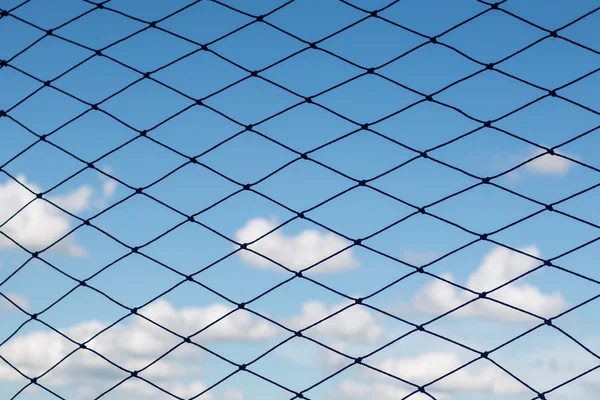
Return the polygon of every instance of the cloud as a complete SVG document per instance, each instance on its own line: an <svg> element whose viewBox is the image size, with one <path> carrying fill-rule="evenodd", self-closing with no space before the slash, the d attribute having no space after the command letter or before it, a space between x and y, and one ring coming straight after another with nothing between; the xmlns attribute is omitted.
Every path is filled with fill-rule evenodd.
<svg viewBox="0 0 600 400"><path fill-rule="evenodd" d="M74 214L89 209L94 193L94 189L90 186L84 185L63 196L56 196L51 199L53 203Z"/></svg>
<svg viewBox="0 0 600 400"><path fill-rule="evenodd" d="M174 307L164 300L158 300L149 307L141 312L146 317L166 327L171 327L179 333L187 336L195 333L199 330L230 312L232 308L226 305L216 304L203 308L183 308L178 311ZM274 336L279 332L279 327L265 320L258 320L248 312L238 311L228 316L198 336L198 341L219 340L254 341L260 341L268 339Z"/></svg>
<svg viewBox="0 0 600 400"><path fill-rule="evenodd" d="M350 303L327 305L320 301L310 301L303 304L300 313L287 319L284 323L289 329L302 330L318 322L323 321L302 332L304 336L308 336L350 357L354 357L366 354L373 350L372 346L382 340L386 329L378 323L372 311L362 305L356 305L346 308ZM313 367L317 366L326 371L331 372L351 363L351 359L327 348L315 345L308 341L294 341L277 349L277 354L292 364ZM334 316L322 321L321 320L343 309L344 310Z"/></svg>
<svg viewBox="0 0 600 400"><path fill-rule="evenodd" d="M491 364L484 364L481 360L455 372L429 386L426 391L438 400L449 398L452 394L459 393L463 394L468 392L501 396L520 394L528 390L525 386L500 369ZM395 358L389 358L372 365L382 371L420 386L428 384L465 364L471 360L463 360L457 355L451 352L439 353L430 352L411 357ZM364 369L363 373L365 380L343 380L332 393L333 397L349 400L357 400L380 399L384 400L401 399L413 393L416 388L376 371ZM409 398L419 400L432 399L427 394L416 393Z"/></svg>
<svg viewBox="0 0 600 400"><path fill-rule="evenodd" d="M440 256L436 252L413 252L408 250L403 253L403 260L410 264L416 265L420 266L428 263L434 260Z"/></svg>
<svg viewBox="0 0 600 400"><path fill-rule="evenodd" d="M21 185L25 186L35 193L43 192L38 185L27 181L25 176L19 175L16 182L10 180L0 184L0 225L17 213L12 219L3 226L0 230L22 246L31 251L40 251L60 239L72 229L71 218L60 210L44 200L38 199L29 204L36 196ZM66 194L50 197L48 200L72 213L76 213L93 208L107 200L106 193L112 194L110 190L106 191L98 199L93 188L88 185L83 185ZM51 251L61 252L70 256L84 256L85 252L75 241L73 236L69 236L52 247ZM0 249L13 249L18 247L4 236L0 236Z"/></svg>
<svg viewBox="0 0 600 400"><path fill-rule="evenodd" d="M479 292L491 290L532 269L539 265L539 261L516 252L503 248L499 246L486 255L482 263L478 268L467 280L466 287ZM567 302L559 292L544 293L540 289L519 280L508 285L493 293L492 297L503 302L541 316L551 316L566 308ZM434 280L419 290L413 299L413 305L418 311L433 314L441 314L467 302L473 298L472 294L439 280ZM518 321L530 318L527 314L516 311L507 307L485 299L480 299L449 315L456 316L475 316L484 317L506 321ZM536 247L530 246L520 250L536 257L540 257L540 252ZM453 282L452 274L442 274L443 278Z"/></svg>
<svg viewBox="0 0 600 400"><path fill-rule="evenodd" d="M346 379L342 381L335 389L329 393L334 398L346 400L368 400L372 399L383 400L395 400L402 399L414 392L414 388L411 390L408 386L390 383L383 383L379 382L373 383L358 382L358 381ZM412 400L431 400L431 397L420 393L416 393L409 398ZM432 393L436 399L441 400L447 396Z"/></svg>
<svg viewBox="0 0 600 400"><path fill-rule="evenodd" d="M134 317L121 324L112 327L87 344L88 348L93 349L121 367L130 370L140 370L183 341L174 335L139 317ZM40 384L68 388L96 396L128 375L88 350L77 350L58 367L39 380ZM0 348L0 354L23 373L30 377L39 376L78 347L54 331L37 331L14 337ZM202 372L200 363L205 353L199 347L184 344L138 375L155 383L162 388L177 394L181 397L192 397L204 390L205 386L196 380ZM164 300L159 300L142 309L140 313L174 331L183 335L195 333L228 311L227 307L217 304L205 307L176 309ZM264 340L273 336L277 333L263 321L252 316L246 311L237 311L193 339L198 343L222 341L249 341ZM109 325L96 321L87 321L60 331L75 341L84 342ZM162 395L159 391L141 381L130 380L118 392L135 392L143 396ZM0 382L20 382L23 378L8 366L0 361Z"/></svg>
<svg viewBox="0 0 600 400"><path fill-rule="evenodd" d="M129 400L128 395L143 396L143 400L158 400L175 399L174 397L166 395L165 393L140 380L129 380L117 389L123 393L123 399ZM208 386L200 381L193 381L189 383L166 381L161 384L161 388L179 398L186 399L192 398L205 391ZM229 388L223 392L222 400L244 400L244 393L237 389ZM216 397L210 390L197 399L199 400L215 400Z"/></svg>
<svg viewBox="0 0 600 400"><path fill-rule="evenodd" d="M523 393L527 388L500 369L490 363L486 365L482 360L455 372L432 385L435 390L450 393L468 391L502 396ZM470 360L463 360L456 354L448 352L446 353L426 353L413 357L394 359L387 359L373 366L381 370L418 385L425 385L460 367Z"/></svg>
<svg viewBox="0 0 600 400"><path fill-rule="evenodd" d="M277 230L248 247L253 250L295 271L304 269L336 253L349 245L347 241L332 233L322 233L315 230L305 230L294 236L287 235ZM258 217L250 220L239 230L235 234L236 241L240 243L250 243L278 226L274 219L270 220ZM310 269L316 273L334 273L358 266L358 262L353 254L351 248ZM282 268L259 256L248 251L243 251L239 253L243 261L257 268L269 268L282 270Z"/></svg>
<svg viewBox="0 0 600 400"><path fill-rule="evenodd" d="M535 174L546 175L563 176L567 174L573 165L571 161L565 158L555 155L545 154L525 164L525 168L530 172ZM545 151L537 148L528 159L539 155L545 153ZM557 155L562 153L556 151Z"/></svg>
<svg viewBox="0 0 600 400"><path fill-rule="evenodd" d="M103 183L102 188L103 197L105 198L109 198L113 196L116 192L118 186L117 181L114 180L106 177L107 176L102 175L102 179L101 177ZM106 167L101 170L106 173L111 174L113 171L111 167Z"/></svg>
<svg viewBox="0 0 600 400"><path fill-rule="evenodd" d="M352 362L351 360L334 352L324 348L321 348L321 350L318 354L318 364L326 370L329 371L338 370ZM345 354L350 355L349 351L352 348L345 342L341 341L336 343L332 347L341 352ZM367 351L363 353L369 353Z"/></svg>
<svg viewBox="0 0 600 400"><path fill-rule="evenodd" d="M223 400L244 400L244 395L242 391L238 389L233 388L229 388L227 389L226 389L223 396Z"/></svg>
<svg viewBox="0 0 600 400"><path fill-rule="evenodd" d="M103 193L104 197L109 197L113 196L116 191L117 187L117 182L112 180L105 180L102 187L103 189Z"/></svg>
<svg viewBox="0 0 600 400"><path fill-rule="evenodd" d="M151 400L158 399L175 398L168 395L145 382L137 379L131 379L119 386L118 390L126 396L130 394L141 396L145 399ZM189 383L168 381L164 381L159 385L162 389L180 398L190 398L196 396L204 391L207 387L203 382L197 381ZM213 400L214 397L210 391L202 395L201 399Z"/></svg>
<svg viewBox="0 0 600 400"><path fill-rule="evenodd" d="M67 233L70 229L70 222L69 217L51 205L42 200L35 200L2 227L1 231L23 246L32 251L38 251L50 245ZM8 181L0 185L0 221L5 222L23 207L31 201L35 196L16 182ZM83 250L72 241L66 241L55 248L70 255L81 255ZM0 249L12 249L18 247L4 236L0 236ZM28 187L35 192L42 192L37 185L28 183L23 175L18 177L20 183Z"/></svg>
<svg viewBox="0 0 600 400"><path fill-rule="evenodd" d="M373 343L380 339L384 332L383 327L377 324L371 312L362 306L352 306L333 317L326 320L308 330L308 333L327 336L335 339L359 342ZM288 321L287 326L293 329L302 329L315 323L347 306L347 304L334 305L329 307L318 301L311 301L303 304L301 314L292 318Z"/></svg>
<svg viewBox="0 0 600 400"><path fill-rule="evenodd" d="M563 337L559 337L550 341L545 341L543 346L532 345L528 350L517 355L510 365L504 365L514 374L540 392L547 391L566 382L570 382L562 388L552 392L552 400L597 400L600 387L600 371L596 370L590 373L580 375L598 366L598 359L581 348L578 344ZM597 349L600 341L592 328L587 335L576 337L590 349Z"/></svg>
<svg viewBox="0 0 600 400"><path fill-rule="evenodd" d="M30 303L29 300L22 296L14 293L7 293L5 296L22 309L27 311L30 307ZM18 308L16 307L3 297L0 296L0 313L18 311Z"/></svg>

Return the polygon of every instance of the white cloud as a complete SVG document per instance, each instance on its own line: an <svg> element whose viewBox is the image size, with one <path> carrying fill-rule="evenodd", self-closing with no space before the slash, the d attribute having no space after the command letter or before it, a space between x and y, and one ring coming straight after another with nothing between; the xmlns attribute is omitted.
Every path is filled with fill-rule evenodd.
<svg viewBox="0 0 600 400"><path fill-rule="evenodd" d="M563 176L567 174L573 165L571 161L565 158L555 155L545 154L525 164L525 168L529 171L535 174ZM540 149L536 149L530 157L533 157L544 153L546 152ZM556 154L561 154L560 152L556 151Z"/></svg>
<svg viewBox="0 0 600 400"><path fill-rule="evenodd" d="M428 384L465 364L471 360L464 360L452 352L438 353L430 352L411 357L389 358L377 363L371 364L380 370L419 386L427 385L427 392L439 400L448 398L457 393L464 394L469 392L474 393L501 396L520 394L529 391L526 387L506 373L492 364L481 360L455 372L432 384ZM349 400L361 400L380 399L384 400L401 399L415 392L415 387L396 380L391 377L370 369L363 369L363 379L347 379L341 382L332 393L333 397ZM410 399L419 400L432 399L428 395L416 392Z"/></svg>
<svg viewBox="0 0 600 400"><path fill-rule="evenodd" d="M504 248L498 247L486 255L483 262L473 274L467 280L466 287L479 292L491 290L538 266L540 262L532 258ZM567 302L559 292L545 293L538 288L518 280L493 293L491 297L511 305L541 316L551 316L566 308ZM418 311L435 314L441 314L467 302L475 296L440 280L435 280L418 291L413 300L413 305ZM480 299L449 315L456 316L474 316L485 317L507 321L517 321L530 318L527 314L520 312L486 299ZM541 252L535 247L531 246L520 250L528 254L539 257ZM445 279L453 281L452 274L442 274Z"/></svg>
<svg viewBox="0 0 600 400"><path fill-rule="evenodd" d="M384 332L383 327L377 324L371 312L362 306L356 305L345 310L333 317L326 320L306 331L309 334L325 335L336 339L343 340L372 343L380 339ZM311 301L303 304L301 314L290 319L286 325L293 329L302 329L344 308L347 304L334 305L329 307L318 301Z"/></svg>
<svg viewBox="0 0 600 400"><path fill-rule="evenodd" d="M407 250L403 254L403 260L410 264L416 265L420 266L428 263L436 259L439 255L434 252L415 252Z"/></svg>
<svg viewBox="0 0 600 400"><path fill-rule="evenodd" d="M203 308L183 308L178 311L174 307L164 300L158 300L149 307L141 311L144 316L166 327L170 327L183 335L191 335L229 312L233 309L227 305L216 304ZM228 340L259 341L268 339L276 335L280 329L266 320L258 320L247 311L236 311L208 329L198 336L198 341L215 340Z"/></svg>
<svg viewBox="0 0 600 400"><path fill-rule="evenodd" d="M175 398L166 394L147 383L138 379L131 379L119 386L118 390L126 396L130 394L142 397L149 400ZM168 381L161 382L160 387L164 390L180 398L190 398L196 396L204 391L208 387L202 382L196 381L189 383L177 382L166 380ZM210 391L202 395L202 400L211 400L215 398Z"/></svg>
<svg viewBox="0 0 600 400"><path fill-rule="evenodd" d="M23 246L32 251L40 250L55 242L68 232L70 228L70 222L69 217L51 205L42 200L35 200L2 227L1 231ZM16 182L8 181L0 185L0 220L2 224L6 221L24 206L30 202L35 196ZM82 254L82 249L72 241L66 241L60 246L55 246L57 250L61 250L71 255L78 255ZM42 192L38 185L27 183L25 176L19 176L17 180L35 192ZM16 248L15 244L5 237L0 236L0 248L9 249Z"/></svg>
<svg viewBox="0 0 600 400"><path fill-rule="evenodd" d="M329 371L338 370L352 362L350 359L339 354L324 348L322 348L319 354L318 362L320 366L324 368ZM350 346L346 342L340 341L333 346L331 346L340 352L349 355ZM368 352L366 350L363 354Z"/></svg>
<svg viewBox="0 0 600 400"><path fill-rule="evenodd" d="M115 325L86 345L120 366L129 370L141 370L180 342L179 338L140 317L135 317L121 325ZM90 351L78 350L55 369L39 381L42 385L67 387L78 391L96 395L126 377L124 373ZM39 376L77 347L56 332L47 331L29 333L14 337L0 348L0 354L26 375L32 377ZM139 375L184 398L194 396L206 388L201 382L183 383L182 379L197 379L202 370L200 366L204 351L190 344L184 344ZM174 309L167 301L160 300L142 309L140 313L174 331L185 336L194 333L227 312L228 308L218 304L200 308L188 308ZM199 343L210 341L251 341L267 339L275 334L274 330L245 311L238 311L194 338ZM86 321L61 331L74 340L82 343L109 325L96 321ZM143 382L130 380L118 392L135 392L143 396L162 393ZM0 360L0 382L18 382L23 378Z"/></svg>
<svg viewBox="0 0 600 400"><path fill-rule="evenodd" d="M225 390L223 398L225 400L244 400L244 395L242 391L238 389L233 388L229 388Z"/></svg>
<svg viewBox="0 0 600 400"><path fill-rule="evenodd" d="M26 311L30 309L30 302L24 297L20 295L13 293L8 293L4 295L14 303ZM18 311L20 310L3 297L0 296L0 313Z"/></svg>
<svg viewBox="0 0 600 400"><path fill-rule="evenodd" d="M62 208L74 214L89 209L91 204L94 193L94 189L90 186L84 184L66 195L56 196L51 199L52 202Z"/></svg>
<svg viewBox="0 0 600 400"><path fill-rule="evenodd" d="M350 245L346 240L332 233L324 233L314 230L305 230L294 236L287 235L277 230L248 247L253 250L283 265L292 270L302 270L332 255ZM235 234L236 241L240 243L250 243L278 226L276 221L262 218L255 218L250 220L239 230ZM316 273L333 273L358 266L358 262L354 256L351 248L310 269ZM259 256L249 251L240 251L240 257L247 263L258 268L269 268L283 270L282 268Z"/></svg>
<svg viewBox="0 0 600 400"><path fill-rule="evenodd" d="M113 180L105 180L103 184L103 193L104 197L109 197L113 196L116 191L117 187L117 182Z"/></svg>
<svg viewBox="0 0 600 400"><path fill-rule="evenodd" d="M500 369L485 360L481 360L455 372L437 382L432 385L434 390L450 393L467 391L497 395L501 396L523 393L527 388ZM425 385L460 367L470 360L462 360L455 353L426 353L413 357L394 359L387 359L373 366L381 370L418 385ZM379 378L386 375L378 374Z"/></svg>
<svg viewBox="0 0 600 400"><path fill-rule="evenodd" d="M114 180L107 177L103 175L101 179L102 179L103 183L102 188L103 198L107 199L111 197L115 194L118 185L117 181ZM111 167L107 167L102 169L104 172L109 174L113 172Z"/></svg>
<svg viewBox="0 0 600 400"><path fill-rule="evenodd" d="M14 181L8 181L0 184L0 224L4 223L17 212L19 213L3 226L0 230L22 246L31 251L39 251L54 243L66 234L72 229L72 222L70 217L57 208L43 200L38 199L27 205L36 196L22 186L26 186L35 193L43 192L41 188L37 185L28 181L22 174L16 178L22 185ZM48 197L50 201L72 213L77 213L95 207L98 202L102 203L107 199L106 192L96 200L94 188L87 185L83 185L70 192L62 195ZM50 249L72 256L83 256L86 252L74 241L73 236L68 236ZM13 249L18 246L4 236L0 236L0 249ZM25 205L24 209L18 212Z"/></svg>
<svg viewBox="0 0 600 400"><path fill-rule="evenodd" d="M540 392L547 391L584 373L598 366L598 359L584 350L575 343L564 337L557 337L553 340L548 341L540 340L533 343L529 340L532 345L528 346L527 351L521 351L508 361L511 354L504 354L502 350L499 356L505 360L503 365L525 382ZM557 390L552 392L551 400L597 400L600 387L600 371L596 370L580 377ZM578 340L593 350L598 348L600 341L594 329L590 329L587 335L577 336ZM543 343L542 347L537 345Z"/></svg>
<svg viewBox="0 0 600 400"><path fill-rule="evenodd" d="M143 400L157 400L176 399L166 394L143 381L130 379L117 389L124 394L123 398L127 400L131 399L128 395L143 396ZM178 397L184 399L188 399L196 396L206 390L208 386L200 381L194 381L187 383L181 382L165 381L161 383L161 388ZM223 392L222 400L244 400L243 392L238 389L228 388ZM215 400L216 396L210 390L196 399L200 400ZM86 399L94 397L87 396Z"/></svg>
<svg viewBox="0 0 600 400"><path fill-rule="evenodd" d="M415 388L411 389L406 385L402 385L391 383L374 382L368 383L347 379L342 381L335 389L329 393L334 398L346 400L370 400L374 399L381 400L395 400L402 399L414 392ZM421 393L417 393L408 398L412 400L431 400L431 397ZM436 399L441 400L447 397L442 394L436 393L432 393Z"/></svg>

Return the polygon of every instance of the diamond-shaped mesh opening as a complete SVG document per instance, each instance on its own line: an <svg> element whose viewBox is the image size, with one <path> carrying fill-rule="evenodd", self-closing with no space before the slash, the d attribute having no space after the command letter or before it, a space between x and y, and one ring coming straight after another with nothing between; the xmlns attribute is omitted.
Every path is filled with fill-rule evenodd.
<svg viewBox="0 0 600 400"><path fill-rule="evenodd" d="M4 89L2 92L0 99L0 106L3 110L13 106L40 88L41 84L35 80L23 74L17 70L10 68L5 68L0 76L0 83Z"/></svg>
<svg viewBox="0 0 600 400"><path fill-rule="evenodd" d="M544 326L515 341L499 350L496 357L498 363L518 376L522 376L522 380L536 390L540 392L548 391L561 384L589 370L598 364L597 359L580 346L573 342L558 330ZM507 359L507 355L511 348L531 349L519 358ZM554 348L553 357L549 360L546 353L550 347ZM553 379L546 378L553 375ZM543 371L541 376L539 369Z"/></svg>
<svg viewBox="0 0 600 400"><path fill-rule="evenodd" d="M60 128L90 109L88 106L50 87L42 87L41 90L37 91L30 97L28 97L26 101L11 105L9 109L13 108L10 118L17 122L31 132L38 135L48 135L60 129Z"/></svg>
<svg viewBox="0 0 600 400"><path fill-rule="evenodd" d="M433 102L422 102L374 125L372 129L388 137L413 148L420 150L426 150L436 148L444 149L443 144L456 140L478 129L482 128L481 124L466 118L452 109ZM429 115L435 115L435 118L430 118Z"/></svg>
<svg viewBox="0 0 600 400"><path fill-rule="evenodd" d="M193 104L191 101L155 82L146 79L135 84L127 89L99 106L99 108L112 115L122 123L141 131L145 129L149 130L173 115Z"/></svg>
<svg viewBox="0 0 600 400"><path fill-rule="evenodd" d="M84 15L80 13L80 18L76 18L71 22L61 28L59 32L64 38L95 50L103 49L122 40L122 39L140 31L147 27L143 23L111 11L104 9L96 9ZM105 26L110 26L114 29L106 30Z"/></svg>
<svg viewBox="0 0 600 400"><path fill-rule="evenodd" d="M331 170L322 167L320 163L309 160L298 160L298 161L288 165L273 176L257 185L257 189L263 194L278 202L284 204L294 210L306 210L328 199L353 186L352 182L348 180L345 176Z"/></svg>
<svg viewBox="0 0 600 400"><path fill-rule="evenodd" d="M326 51L333 53L351 62L366 68L381 65L390 61L416 47L423 42L422 38L407 31L399 28L380 19L367 19L332 37L320 44ZM392 44L386 42L385 37L394 37L398 39Z"/></svg>
<svg viewBox="0 0 600 400"><path fill-rule="evenodd" d="M596 399L600 344L597 334L599 228L598 212L599 42L595 32L600 10L594 2L450 2L438 0L218 1L72 1L56 3L29 0L0 3L0 397L10 399L336 399Z"/></svg>
<svg viewBox="0 0 600 400"><path fill-rule="evenodd" d="M362 72L359 68L340 59L326 52L311 49L302 52L289 59L285 63L280 63L270 68L262 74L266 78L275 83L281 85L298 94L305 96L312 96L326 91L332 87L343 83L354 78ZM298 69L302 71L302 74L297 74Z"/></svg>
<svg viewBox="0 0 600 400"><path fill-rule="evenodd" d="M130 69L124 67L105 57L94 55L88 60L72 71L53 82L54 86L79 98L92 104L98 103L125 87L140 79L139 75Z"/></svg>
<svg viewBox="0 0 600 400"><path fill-rule="evenodd" d="M292 55L306 47L306 46L292 37L264 23L260 24L256 23L256 19L253 20L249 26L230 35L208 47L226 59L238 66L248 71L264 69L279 61Z"/></svg>
<svg viewBox="0 0 600 400"><path fill-rule="evenodd" d="M52 80L66 71L87 59L91 54L86 49L77 47L73 48L72 44L51 36L44 38L32 47L26 52L14 59L13 67L43 82L48 80ZM65 54L65 56L57 57L57 54Z"/></svg>
<svg viewBox="0 0 600 400"><path fill-rule="evenodd" d="M421 100L416 94L378 76L364 75L340 87L335 91L328 92L318 97L317 101L324 106L359 124L376 122L397 112Z"/></svg>
<svg viewBox="0 0 600 400"><path fill-rule="evenodd" d="M367 0L355 0L350 3L366 9L372 9L370 7L385 8L381 15L388 20L405 27L417 31L424 35L433 36L438 35L462 23L468 19L486 10L486 5L479 2L466 3L459 7L455 7L448 3L442 0L431 0L427 1L427 7L423 7L418 0L411 0L391 3L384 0L374 2L377 4L372 4Z"/></svg>
<svg viewBox="0 0 600 400"><path fill-rule="evenodd" d="M356 125L346 119L335 115L325 109L314 104L308 104L304 103L287 111L273 119L266 121L260 125L260 132L297 151L307 152L319 148L356 130Z"/></svg>
<svg viewBox="0 0 600 400"><path fill-rule="evenodd" d="M358 179L367 179L375 177L408 162L411 159L415 157L415 153L405 149L400 146L394 146L392 142L379 136L375 135L371 132L361 130L337 142L315 152L311 156L318 162L325 164L335 169L348 176ZM350 154L357 148L361 149L362 156L360 157L345 159L338 156L340 154Z"/></svg>
<svg viewBox="0 0 600 400"><path fill-rule="evenodd" d="M425 45L393 62L380 69L380 74L397 82L424 93L432 93L443 88L456 81L479 71L480 67L449 48L441 46ZM452 69L445 68L449 64L453 65Z"/></svg>
<svg viewBox="0 0 600 400"><path fill-rule="evenodd" d="M19 54L27 47L33 43L44 37L44 33L32 26L12 18L4 18L1 29L2 35L7 37L14 34L15 40L7 41L2 47L0 51L0 56L2 59L6 59L17 56Z"/></svg>
<svg viewBox="0 0 600 400"><path fill-rule="evenodd" d="M371 183L373 187L397 198L416 206L425 206L472 186L476 183L468 176L457 171L447 168L442 164L421 158L417 158L409 163L398 162L387 173ZM435 153L436 159L443 161L441 154Z"/></svg>
<svg viewBox="0 0 600 400"><path fill-rule="evenodd" d="M48 3L34 1L23 4L16 3L11 5L12 1L8 1L5 7L10 8L20 5L15 11L15 15L32 24L48 29L57 27L69 22L70 20L91 9L93 5L72 0L67 0L65 4L67 8L63 11L59 11Z"/></svg>

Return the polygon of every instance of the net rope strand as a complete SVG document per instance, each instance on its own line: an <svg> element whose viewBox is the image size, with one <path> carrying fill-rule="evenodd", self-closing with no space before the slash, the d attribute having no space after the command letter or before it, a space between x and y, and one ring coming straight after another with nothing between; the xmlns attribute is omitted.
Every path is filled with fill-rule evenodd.
<svg viewBox="0 0 600 400"><path fill-rule="evenodd" d="M415 388L405 399L419 392L435 400L427 387L481 359L487 359L535 394L534 399L545 399L545 395L596 370L600 364L544 392L539 392L490 357L495 351L544 326L550 326L597 359L599 355L555 323L557 319L597 299L599 294L548 319L488 296L541 268L553 268L596 284L600 282L556 264L559 259L598 241L600 236L550 259L542 259L497 241L491 237L547 210L596 229L599 225L556 208L560 204L586 193L600 185L593 185L549 205L498 184L497 179L545 155L560 157L594 172L600 172L598 168L557 151L561 147L594 133L600 126L587 130L550 148L496 126L497 122L549 97L561 100L595 115L600 115L599 111L557 92L599 72L599 67L552 90L501 70L501 64L547 40L561 40L597 55L599 51L565 36L560 32L598 12L600 7L589 11L554 30L547 29L502 7L509 0L493 3L477 0L489 7L435 36L429 36L390 20L380 14L400 1L394 1L377 10L367 10L344 0L338 1L366 15L315 42L309 42L274 24L268 18L295 2L290 0L262 15L254 15L216 0L199 0L191 2L156 21L147 21L111 7L110 0L99 3L83 0L93 7L52 29L45 29L19 16L17 11L32 0L27 0L8 10L0 10L0 19L11 18L45 33L8 59L0 61L0 69L9 68L38 82L42 85L6 110L0 110L0 117L9 119L38 139L18 152L0 167L2 174L34 195L32 199L0 225L0 234L32 256L0 283L0 296L30 317L0 344L0 348L19 333L28 323L35 320L78 347L38 377L26 376L0 354L0 359L30 382L11 398L17 398L28 386L35 385L58 398L64 398L38 381L79 350L90 351L129 375L96 398L102 397L130 379L140 379L173 398L181 399L140 374L185 343L191 344L238 368L192 398L201 396L239 372L247 372L292 394L294 398L310 399L306 393L358 363ZM421 386L367 364L364 360L415 332L424 332L476 353L478 357ZM541 323L491 350L479 351L427 328L432 323L474 302L487 300L540 319ZM486 292L480 293L430 272L427 268L443 259L480 241L487 241L540 262L538 266ZM473 240L419 267L371 247L364 242L419 214L423 214L475 236ZM412 327L410 331L362 357L354 358L303 333L353 307L361 306L385 315ZM490 12L500 12L547 34L495 63L484 63L442 41L445 35ZM482 185L489 185L541 207L541 209L488 233L479 233L430 212L429 208ZM352 247L360 247L394 261L409 271L364 298L354 298L326 285L304 273ZM311 212L361 186L413 209L412 213L363 238L352 238L310 217ZM476 297L422 324L416 324L369 304L367 300L415 274L424 274ZM494 176L481 177L436 158L435 151L476 133L487 127L537 148L542 152ZM252 370L250 366L293 338L302 338L348 359L351 363L298 392ZM486 71L492 71L546 93L493 120L481 121L456 106L437 100L437 95ZM181 339L180 343L139 371L129 371L85 345L130 316L135 315ZM244 310L287 331L292 335L245 364L237 364L191 339L239 310ZM348 305L300 330L294 330L248 307L254 302L297 278L306 280L348 300ZM417 150L376 130L375 125L424 102L430 102L454 111L481 126L429 149ZM229 312L187 338L139 313L146 306L186 282L192 282L223 299L233 307ZM347 247L299 271L295 271L259 252L249 246L298 219L303 219L350 242ZM130 308L86 282L132 254L137 254L179 275L183 280L138 307ZM363 66L319 45L372 17L422 38L424 42L378 66ZM242 192L251 192L292 213L292 217L250 243L239 243L197 219L203 213ZM379 73L380 69L427 45L440 45L483 68L459 79L430 94L426 94ZM402 163L369 179L358 179L313 158L311 154L362 131L366 131L415 154ZM421 99L377 120L365 124L319 103L319 97L368 75L375 76L421 97ZM309 161L350 181L353 185L303 211L294 210L259 191L254 187L301 160ZM241 251L248 251L289 272L291 276L246 302L238 303L201 282L196 276ZM478 182L424 206L417 206L368 184L422 158L460 173ZM240 247L194 273L187 275L140 251L189 221ZM254 134L293 153L296 157L253 183L239 182L203 162L202 157L241 135ZM298 151L260 132L260 125L304 104L311 104L356 126L354 130L305 152ZM39 317L80 287L93 290L128 312L83 343L78 343ZM94 219L136 196L141 195L180 215L184 220L142 245L130 246L92 223ZM260 74L309 50L321 51L364 72L310 96L306 97ZM84 226L89 226L131 251L80 281L43 258L42 254ZM190 216L145 191L189 164L194 164L240 187L223 198ZM227 119L240 127L238 132L196 156L186 155L152 136L152 131L195 107L202 107ZM99 106L144 80L149 80L189 100L191 104L146 130L135 128ZM219 54L211 46L256 24L264 24L307 46L259 70L252 70ZM138 140L148 140L185 159L184 163L144 187L134 187L110 173L96 168L98 162ZM249 74L202 98L197 99L155 78L155 74L201 51L206 51ZM205 102L211 98L251 78L257 78L298 98L297 103L252 124L244 124ZM100 112L136 133L134 137L92 161L86 161L52 141L52 135L92 111ZM90 168L128 188L132 193L86 220L49 200L46 196ZM75 282L74 287L38 313L29 313L1 291L3 285L33 260L40 261ZM6 225L36 200L45 202L81 223L40 251L32 252L1 230ZM46 143L85 165L43 193L35 193L4 169L40 142ZM97 103L90 103L51 84L97 57L103 57L141 76ZM152 71L142 71L106 54L107 50L150 29L155 29L198 48ZM211 2L252 20L208 43L203 44L164 28L160 23L202 2ZM91 108L47 133L37 133L12 116L11 112L47 86ZM50 80L43 80L12 64L14 60L40 43L46 37L53 37L77 47L92 51L91 55ZM146 26L100 49L94 49L61 36L60 29L98 10L114 13Z"/></svg>

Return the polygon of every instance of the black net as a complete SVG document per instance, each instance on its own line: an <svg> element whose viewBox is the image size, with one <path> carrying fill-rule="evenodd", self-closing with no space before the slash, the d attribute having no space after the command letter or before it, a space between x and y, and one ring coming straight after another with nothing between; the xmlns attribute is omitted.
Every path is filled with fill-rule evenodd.
<svg viewBox="0 0 600 400"><path fill-rule="evenodd" d="M478 391L480 398L532 399L593 398L600 392L593 311L600 281L594 278L598 235L598 157L600 38L600 8L596 2L373 1L205 1L180 2L30 0L19 3L3 0L0 21L0 207L0 250L7 254L0 275L0 363L3 398L120 398L132 392L136 398L227 399L257 398L440 399ZM513 365L504 350L521 342L520 355L544 342L537 334L544 330L589 358L577 365L552 345L535 350L562 378L534 378ZM324 356L327 367L305 373L268 365L291 344L304 343ZM266 304L310 301L314 292L340 306L306 303L301 316L289 319L267 311ZM210 295L214 308L179 310L161 300L175 292L188 299ZM93 268L74 267L64 258L86 257L86 251L75 243L76 234L98 244ZM425 284L406 308L388 306L413 282ZM462 352L464 357L428 352L427 342L411 342L413 337L428 338ZM453 257L467 253L472 265L482 265L464 281L444 272L464 273ZM92 322L67 329L62 316L74 312L94 321L120 314L108 324ZM472 323L486 319L479 331L505 329L502 340L475 340ZM95 175L103 181L102 194L83 184L69 196L56 194ZM49 294L31 308L14 287ZM369 279L342 276L357 268L359 255L374 265L359 265ZM399 346L427 354L384 359ZM112 312L79 301L84 293L100 298ZM35 268L52 270L61 285L45 282ZM44 189L21 175L23 170L39 171ZM540 274L551 280L547 287L522 282ZM548 238L545 253L522 244ZM218 377L206 384L192 382L208 370ZM398 253L407 242L424 251ZM246 272L237 274L231 260L241 260ZM364 383L347 377L360 368ZM542 183L526 180L526 175L544 176ZM199 357L207 358L201 369L192 367ZM511 156L488 159L494 150ZM232 380L244 390L226 389ZM428 239L439 245L428 254ZM135 352L136 366L126 361Z"/></svg>

